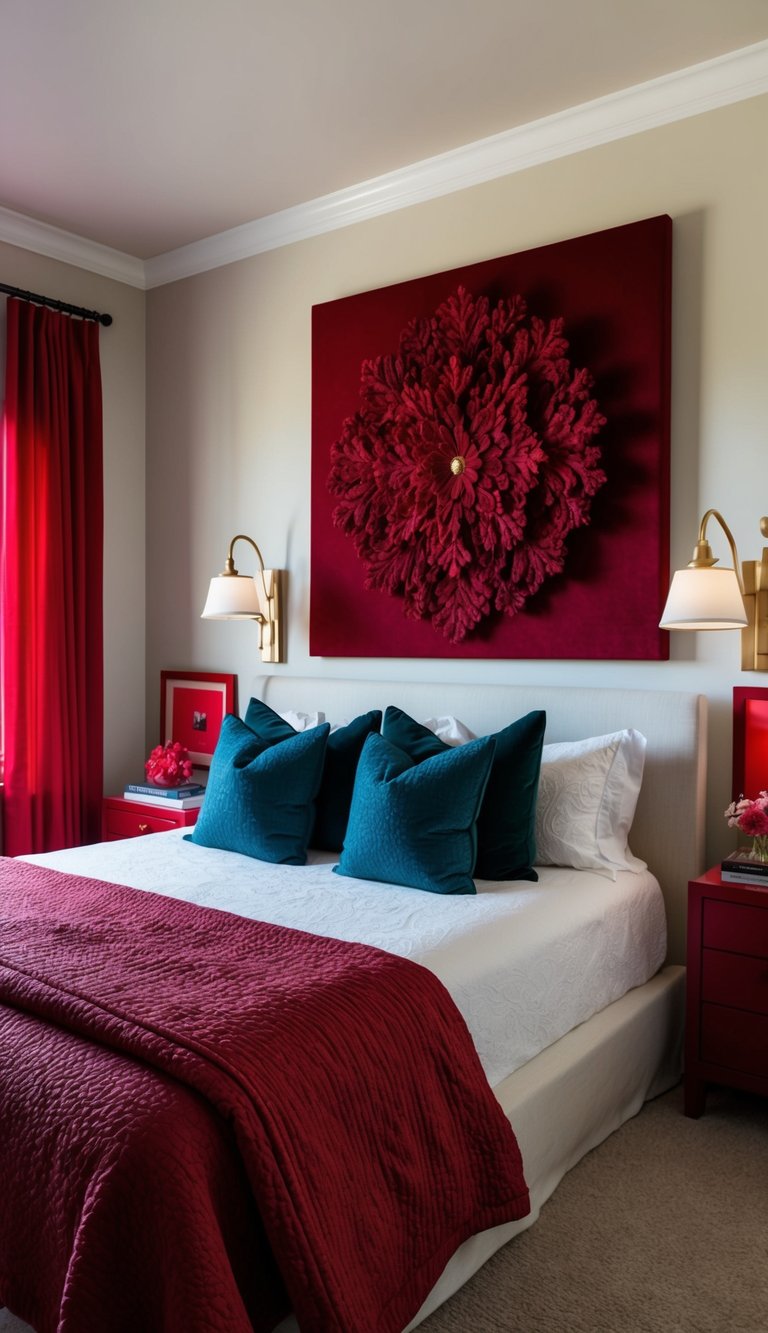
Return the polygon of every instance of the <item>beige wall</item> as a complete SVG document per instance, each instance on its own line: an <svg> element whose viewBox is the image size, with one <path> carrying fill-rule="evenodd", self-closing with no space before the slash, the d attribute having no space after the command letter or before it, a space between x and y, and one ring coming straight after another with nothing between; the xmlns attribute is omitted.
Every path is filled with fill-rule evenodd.
<svg viewBox="0 0 768 1333"><path fill-rule="evenodd" d="M731 687L756 678L740 674L736 635L674 636L671 663L317 660L308 656L310 405L310 308L318 302L665 212L674 219L673 352L673 563L688 561L700 514L713 504L725 512L744 557L754 558L760 545L758 518L768 510L768 174L765 170L768 98L763 97L626 139L155 290L147 294L148 384L148 736L157 730L157 684L162 666L236 670L243 704L260 669L255 626L199 621L209 575L222 567L228 539L241 530L257 538L268 563L290 569L288 666L274 669L292 673L450 680L563 683L694 689L709 695L712 713L709 792L710 859L729 849L721 815L729 787Z"/></svg>
<svg viewBox="0 0 768 1333"><path fill-rule="evenodd" d="M105 652L105 790L117 792L128 773L140 773L145 753L143 726L145 697L145 294L128 286L0 242L0 281L113 315L114 324L100 331L104 424L105 513L104 626Z"/></svg>

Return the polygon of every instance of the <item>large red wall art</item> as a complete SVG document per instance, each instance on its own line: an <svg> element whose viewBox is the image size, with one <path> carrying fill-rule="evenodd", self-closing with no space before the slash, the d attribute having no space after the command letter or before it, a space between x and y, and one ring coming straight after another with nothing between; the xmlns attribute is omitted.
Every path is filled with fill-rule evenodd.
<svg viewBox="0 0 768 1333"><path fill-rule="evenodd" d="M657 660L668 657L668 636L657 628L668 581L671 220L662 216L313 307L312 510L310 652L327 656L465 657Z"/></svg>

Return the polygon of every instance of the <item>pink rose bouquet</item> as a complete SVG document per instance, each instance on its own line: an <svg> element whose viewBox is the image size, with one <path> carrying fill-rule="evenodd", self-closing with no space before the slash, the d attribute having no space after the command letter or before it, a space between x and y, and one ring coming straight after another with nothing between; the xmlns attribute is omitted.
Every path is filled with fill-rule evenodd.
<svg viewBox="0 0 768 1333"><path fill-rule="evenodd" d="M186 748L179 742L168 741L165 745L159 745L154 748L145 764L145 772L148 781L159 786L174 787L190 780L193 774L193 765Z"/></svg>
<svg viewBox="0 0 768 1333"><path fill-rule="evenodd" d="M768 791L762 790L755 799L742 797L737 801L731 803L724 812L729 826L734 827L753 840L752 854L756 859L768 861Z"/></svg>

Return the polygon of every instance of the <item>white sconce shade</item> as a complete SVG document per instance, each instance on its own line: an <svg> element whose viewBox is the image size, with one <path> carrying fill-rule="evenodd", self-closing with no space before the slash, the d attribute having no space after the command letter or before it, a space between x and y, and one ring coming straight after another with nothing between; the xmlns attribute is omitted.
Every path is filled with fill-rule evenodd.
<svg viewBox="0 0 768 1333"><path fill-rule="evenodd" d="M731 568L709 568L678 569L674 574L659 627L669 630L700 630L743 629L749 623L735 570Z"/></svg>
<svg viewBox="0 0 768 1333"><path fill-rule="evenodd" d="M734 538L726 522L717 510L708 509L701 520L697 542L687 569L675 571L660 624L661 628L669 630L708 630L741 629L741 670L768 670L768 546L764 547L760 560L740 561ZM714 517L726 537L733 560L733 568L714 568L717 562L706 536L707 522ZM768 515L760 519L760 533L768 539Z"/></svg>
<svg viewBox="0 0 768 1333"><path fill-rule="evenodd" d="M243 575L214 576L210 581L209 590L202 617L206 619L253 619L263 614L254 577Z"/></svg>

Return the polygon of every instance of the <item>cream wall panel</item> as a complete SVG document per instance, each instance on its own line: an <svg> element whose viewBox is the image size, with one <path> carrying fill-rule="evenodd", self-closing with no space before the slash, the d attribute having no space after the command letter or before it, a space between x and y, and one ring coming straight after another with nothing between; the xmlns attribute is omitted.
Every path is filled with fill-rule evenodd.
<svg viewBox="0 0 768 1333"><path fill-rule="evenodd" d="M103 396L105 521L104 566L105 721L105 791L118 791L129 773L140 773L145 755L142 725L145 705L145 294L127 285L0 242L0 281L85 307L111 313L114 323L99 333Z"/></svg>
<svg viewBox="0 0 768 1333"><path fill-rule="evenodd" d="M209 576L222 567L229 537L241 530L256 538L268 563L289 568L288 666L282 672L429 680L597 685L702 691L710 697L709 856L729 849L721 812L729 796L730 687L755 678L741 673L735 635L675 636L670 663L311 659L308 650L311 307L314 303L665 212L674 219L673 340L673 562L687 562L701 512L712 504L723 509L745 557L755 557L759 544L758 518L768 510L768 267L764 261L768 223L768 98L762 97L679 122L148 292L148 632L148 736L156 735L159 670L165 666L236 670L243 703L260 668L256 627L198 620Z"/></svg>

